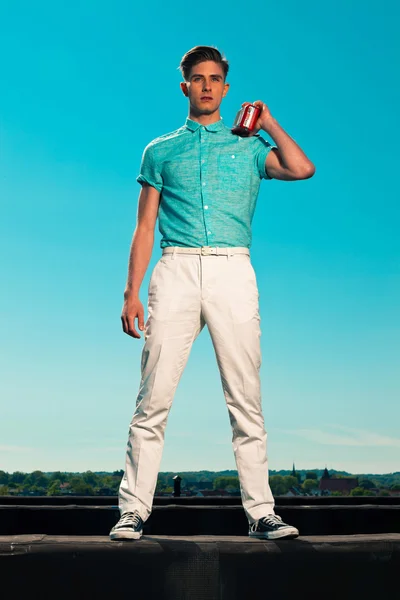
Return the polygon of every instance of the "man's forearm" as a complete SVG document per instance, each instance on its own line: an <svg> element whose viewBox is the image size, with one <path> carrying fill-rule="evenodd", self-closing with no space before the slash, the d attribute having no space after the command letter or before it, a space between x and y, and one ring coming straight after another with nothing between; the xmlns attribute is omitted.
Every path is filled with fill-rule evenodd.
<svg viewBox="0 0 400 600"><path fill-rule="evenodd" d="M133 295L138 297L139 291L151 257L154 241L154 231L148 229L136 228L133 236L130 253L128 269L128 276L125 291L125 297Z"/></svg>
<svg viewBox="0 0 400 600"><path fill-rule="evenodd" d="M302 174L309 169L312 173L315 169L313 164L298 145L284 130L272 116L264 123L263 129L273 140L278 148L284 167L294 174Z"/></svg>

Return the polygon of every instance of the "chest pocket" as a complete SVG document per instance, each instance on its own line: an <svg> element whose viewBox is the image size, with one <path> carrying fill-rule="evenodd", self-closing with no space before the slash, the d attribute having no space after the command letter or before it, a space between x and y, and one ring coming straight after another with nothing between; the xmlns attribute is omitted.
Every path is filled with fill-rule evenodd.
<svg viewBox="0 0 400 600"><path fill-rule="evenodd" d="M238 153L233 150L225 150L220 153L218 157L218 182L225 188L236 190L250 184L249 180L251 171L250 157L244 153Z"/></svg>

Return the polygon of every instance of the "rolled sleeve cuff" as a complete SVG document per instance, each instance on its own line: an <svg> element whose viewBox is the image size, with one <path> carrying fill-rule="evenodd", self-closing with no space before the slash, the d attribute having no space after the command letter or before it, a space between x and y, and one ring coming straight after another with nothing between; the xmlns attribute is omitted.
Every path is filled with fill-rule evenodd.
<svg viewBox="0 0 400 600"><path fill-rule="evenodd" d="M268 174L266 170L266 160L269 153L273 148L277 148L276 146L270 145L265 147L264 147L260 153L258 155L258 167L259 173L261 178L268 179L272 179Z"/></svg>
<svg viewBox="0 0 400 600"><path fill-rule="evenodd" d="M159 192L161 193L162 189L162 186L156 183L143 175L139 175L136 179L136 181L140 184L146 183L153 187Z"/></svg>

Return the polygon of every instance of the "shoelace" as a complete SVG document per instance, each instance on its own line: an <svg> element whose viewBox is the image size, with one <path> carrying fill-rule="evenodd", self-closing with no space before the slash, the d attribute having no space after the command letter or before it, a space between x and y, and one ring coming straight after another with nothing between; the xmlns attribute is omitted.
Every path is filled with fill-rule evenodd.
<svg viewBox="0 0 400 600"><path fill-rule="evenodd" d="M282 523L282 519L277 515L270 515L265 517L264 517L258 521L254 522L251 526L250 528L252 532L255 532L257 529L259 521L263 521L267 524L272 525L280 524Z"/></svg>
<svg viewBox="0 0 400 600"><path fill-rule="evenodd" d="M136 511L134 512L127 512L122 515L119 521L119 525L124 525L124 526L128 525L132 525L135 527L139 526L141 519L140 514Z"/></svg>

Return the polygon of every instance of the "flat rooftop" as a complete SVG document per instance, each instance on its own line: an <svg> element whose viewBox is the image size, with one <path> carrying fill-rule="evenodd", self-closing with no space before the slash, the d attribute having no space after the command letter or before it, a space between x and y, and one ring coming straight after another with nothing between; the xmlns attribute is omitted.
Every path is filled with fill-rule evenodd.
<svg viewBox="0 0 400 600"><path fill-rule="evenodd" d="M363 600L397 597L400 568L400 505L390 501L379 503L379 498L363 498L363 503L356 504L335 498L335 505L304 498L302 504L293 499L280 499L275 510L286 521L298 527L301 535L297 539L268 541L249 538L247 520L238 499L225 505L222 498L168 499L156 503L140 540L110 541L107 535L119 516L115 498L81 497L56 499L12 497L0 505L0 556L1 590L8 590L6 597L18 600L66 600L124 598L139 600L296 600L352 600L359 597Z"/></svg>

